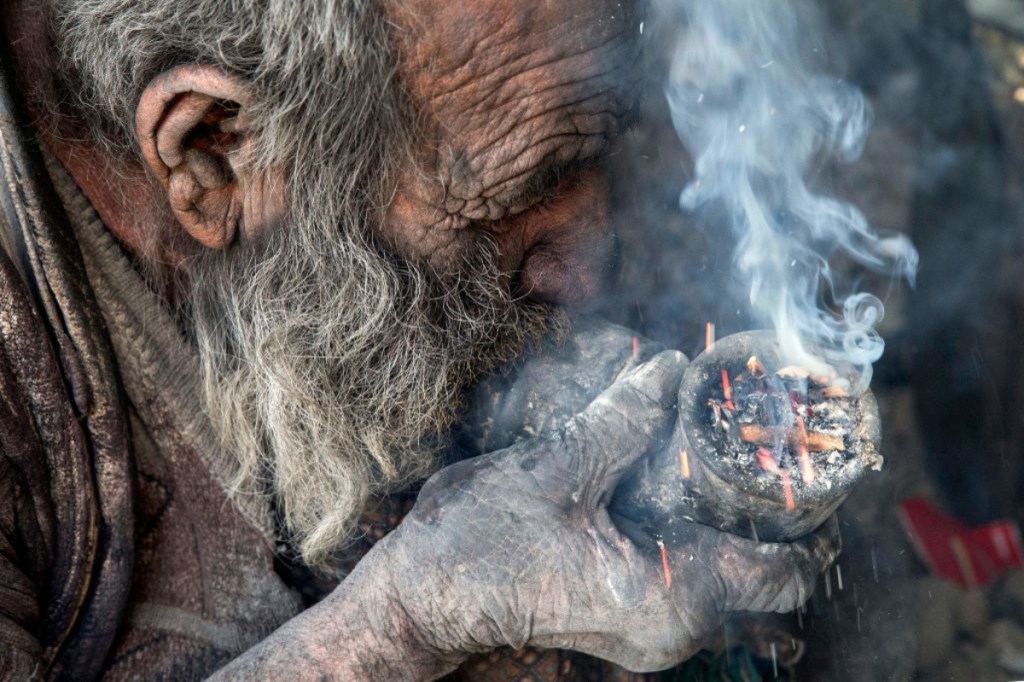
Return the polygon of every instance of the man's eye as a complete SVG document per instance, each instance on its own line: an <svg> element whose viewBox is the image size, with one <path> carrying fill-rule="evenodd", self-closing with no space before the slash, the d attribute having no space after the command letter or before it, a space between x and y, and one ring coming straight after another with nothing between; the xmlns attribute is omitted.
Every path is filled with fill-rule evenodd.
<svg viewBox="0 0 1024 682"><path fill-rule="evenodd" d="M570 181L584 171L597 165L601 159L596 157L579 160L574 160L567 163L557 163L549 164L538 170L524 186L520 195L520 204L524 206L532 206L543 203L553 198Z"/></svg>

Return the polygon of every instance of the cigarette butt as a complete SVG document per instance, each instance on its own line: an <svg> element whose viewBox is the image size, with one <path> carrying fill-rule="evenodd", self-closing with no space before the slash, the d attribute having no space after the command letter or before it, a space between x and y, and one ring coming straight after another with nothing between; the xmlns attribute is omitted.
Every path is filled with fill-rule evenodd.
<svg viewBox="0 0 1024 682"><path fill-rule="evenodd" d="M845 451L845 444L843 438L840 436L826 434L819 432L809 432L807 435L807 447L809 451L817 452L824 451Z"/></svg>
<svg viewBox="0 0 1024 682"><path fill-rule="evenodd" d="M783 439L790 448L797 449L805 440L799 430L786 430L775 427L767 427L750 424L740 424L739 429L739 434L742 441L753 444L767 446L775 444L777 440ZM808 432L806 436L806 446L808 451L815 452L830 451L834 450L845 451L845 444L842 437L816 432Z"/></svg>
<svg viewBox="0 0 1024 682"><path fill-rule="evenodd" d="M689 480L691 477L691 473L689 459L687 450L684 449L680 451L680 460L681 474L684 480Z"/></svg>
<svg viewBox="0 0 1024 682"><path fill-rule="evenodd" d="M780 369L776 371L776 375L783 378L792 379L808 379L811 373L805 368L796 365L792 365Z"/></svg>
<svg viewBox="0 0 1024 682"><path fill-rule="evenodd" d="M740 438L745 442L760 445L771 445L774 443L776 434L780 432L780 429L773 429L761 426L750 424L741 424L739 427Z"/></svg>

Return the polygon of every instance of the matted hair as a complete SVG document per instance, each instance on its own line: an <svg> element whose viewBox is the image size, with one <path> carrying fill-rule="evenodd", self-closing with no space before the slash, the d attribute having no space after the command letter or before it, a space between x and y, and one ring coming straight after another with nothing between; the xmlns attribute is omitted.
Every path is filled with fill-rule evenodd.
<svg viewBox="0 0 1024 682"><path fill-rule="evenodd" d="M134 154L134 108L151 78L182 63L212 64L253 88L252 127L256 145L250 163L285 174L288 214L265 238L220 251L202 251L186 263L191 321L204 378L209 416L238 467L233 489L240 494L276 494L293 543L309 564L324 567L352 534L357 516L372 498L431 472L456 414L462 389L480 372L521 351L526 338L542 333L550 312L543 306L513 300L498 266L495 244L482 234L455 271L437 274L426 263L407 261L383 249L373 235L395 182L396 168L412 148L413 112L395 78L395 59L379 3L366 0L50 0L62 74L54 90L71 113L114 154Z"/></svg>
<svg viewBox="0 0 1024 682"><path fill-rule="evenodd" d="M52 0L52 27L59 56L57 88L63 102L104 144L121 151L134 146L134 115L143 90L157 74L183 63L212 64L249 84L256 95L250 115L260 142L257 161L265 167L282 167L297 154L313 149L354 169L382 169L395 137L407 132L408 110L402 106L404 97L394 78L395 62L386 20L381 14L380 3L367 0ZM363 172L355 172L349 185L339 189L347 194L364 192Z"/></svg>

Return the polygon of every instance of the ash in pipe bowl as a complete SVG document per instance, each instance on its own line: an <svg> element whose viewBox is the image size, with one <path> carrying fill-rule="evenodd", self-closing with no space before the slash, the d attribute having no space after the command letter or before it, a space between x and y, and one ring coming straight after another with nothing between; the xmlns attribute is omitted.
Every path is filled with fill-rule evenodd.
<svg viewBox="0 0 1024 682"><path fill-rule="evenodd" d="M617 493L614 505L619 514L659 533L669 542L678 523L696 521L739 535L770 541L790 541L813 531L829 518L869 469L880 469L882 459L878 453L880 433L876 402L870 392L852 398L792 368L786 371L773 333L760 331L739 333L720 340L688 366L680 391L678 424L669 449L654 456L645 470L639 470Z"/></svg>

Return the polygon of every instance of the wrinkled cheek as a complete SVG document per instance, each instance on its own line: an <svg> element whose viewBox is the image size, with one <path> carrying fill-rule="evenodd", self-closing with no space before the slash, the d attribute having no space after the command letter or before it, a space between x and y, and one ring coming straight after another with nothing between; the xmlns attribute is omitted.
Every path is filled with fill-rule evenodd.
<svg viewBox="0 0 1024 682"><path fill-rule="evenodd" d="M424 183L413 178L406 178L401 182L375 231L375 236L403 258L429 263L443 271L458 263L461 255L472 241L466 218L449 213L443 209L437 196Z"/></svg>

